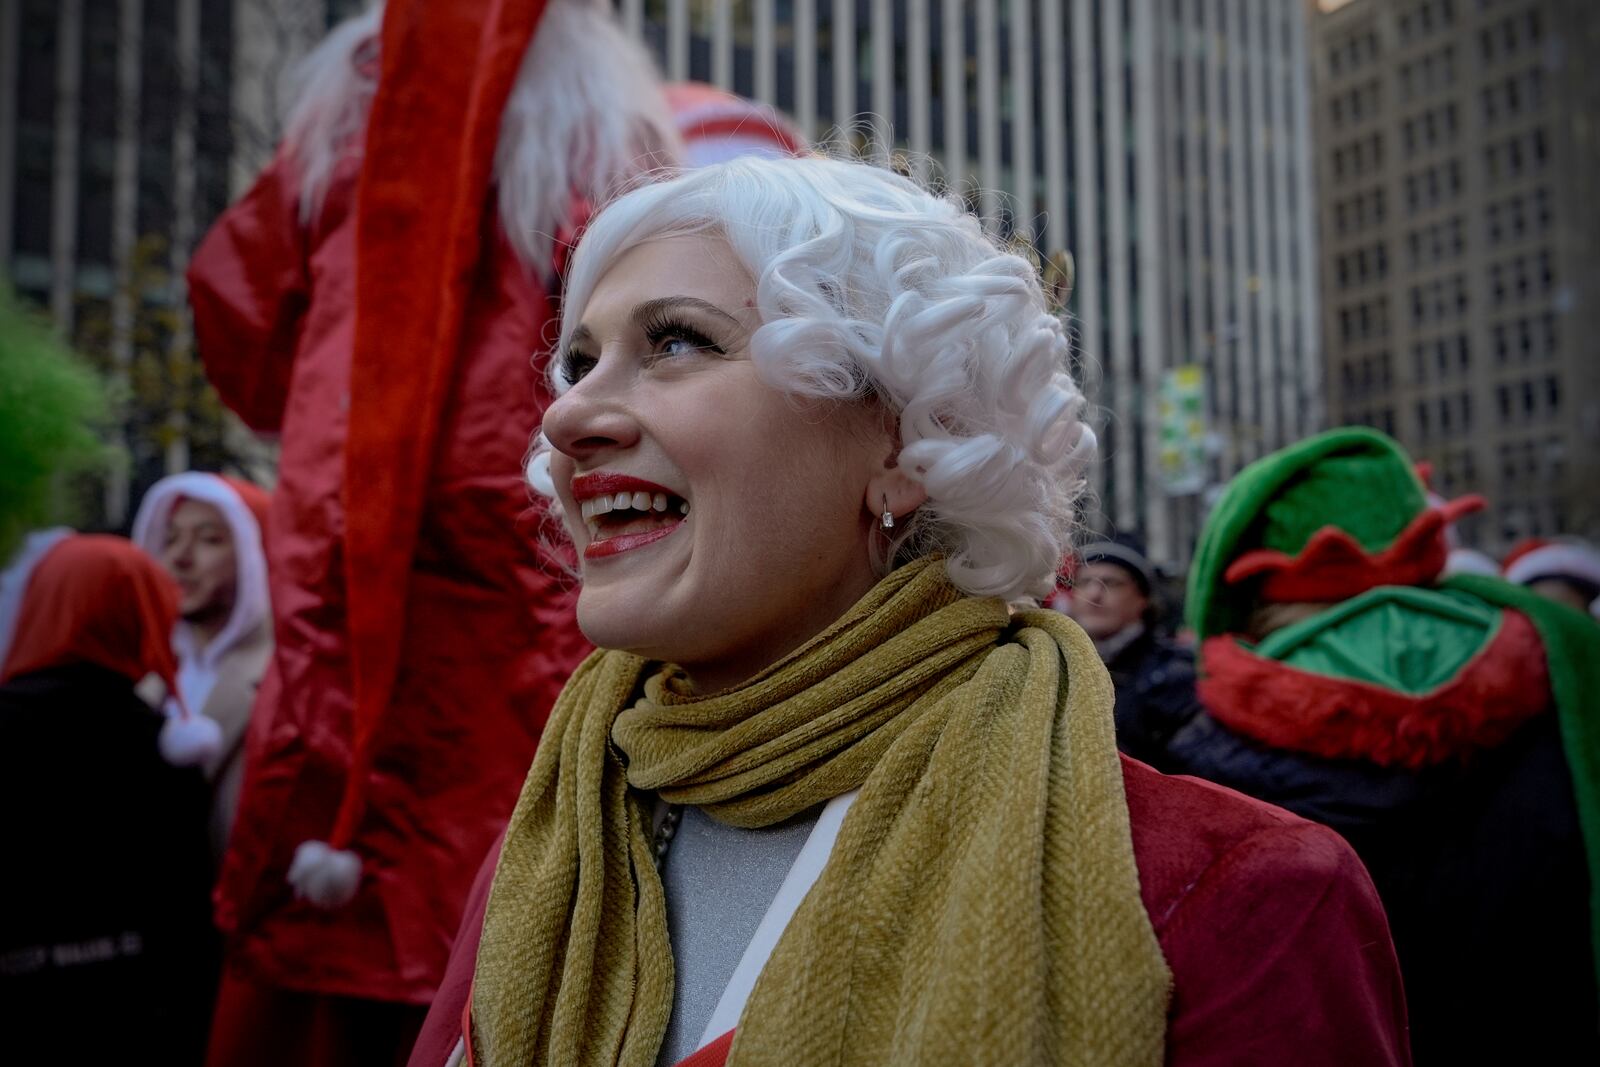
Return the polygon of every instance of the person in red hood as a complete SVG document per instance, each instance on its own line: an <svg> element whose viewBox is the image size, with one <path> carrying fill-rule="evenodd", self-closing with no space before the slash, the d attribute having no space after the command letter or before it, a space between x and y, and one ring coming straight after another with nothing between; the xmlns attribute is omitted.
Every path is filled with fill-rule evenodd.
<svg viewBox="0 0 1600 1067"><path fill-rule="evenodd" d="M178 663L177 688L184 702L208 728L182 745L173 729L163 735L169 760L199 763L215 791L211 827L213 854L219 860L236 810L243 769L243 737L258 688L273 650L263 535L270 498L266 491L247 481L194 470L162 478L145 494L133 525L132 540L165 567L180 587L180 619L172 634Z"/></svg>
<svg viewBox="0 0 1600 1067"><path fill-rule="evenodd" d="M173 766L157 750L164 717L136 695L136 683L151 673L172 683L176 667L168 641L178 610L178 589L155 562L121 537L71 534L59 540L40 558L28 581L12 644L0 672L0 799L9 865L6 908L0 910L0 992L10 1019L7 1056L17 1062L199 1062L204 1049L217 950L208 915L209 864L206 843L208 791L198 768Z"/></svg>
<svg viewBox="0 0 1600 1067"><path fill-rule="evenodd" d="M247 736L244 787L216 893L216 917L229 941L210 1054L214 1064L382 1062L403 1056L440 979L474 870L507 818L556 692L587 647L575 626L563 568L546 554L521 473L523 456L549 398L543 378L563 243L590 203L676 156L677 139L649 59L600 0L427 0L372 9L335 29L299 72L300 95L279 154L197 248L188 277L198 349L220 397L252 427L283 442L267 547L276 647Z"/></svg>

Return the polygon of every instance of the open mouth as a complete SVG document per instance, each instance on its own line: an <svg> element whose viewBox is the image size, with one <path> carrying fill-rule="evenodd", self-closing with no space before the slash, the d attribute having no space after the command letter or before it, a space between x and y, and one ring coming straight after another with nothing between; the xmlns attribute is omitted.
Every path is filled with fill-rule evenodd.
<svg viewBox="0 0 1600 1067"><path fill-rule="evenodd" d="M571 485L590 539L583 552L586 559L598 559L645 546L668 536L682 524L690 510L689 502L665 487L634 478L601 472L577 477Z"/></svg>

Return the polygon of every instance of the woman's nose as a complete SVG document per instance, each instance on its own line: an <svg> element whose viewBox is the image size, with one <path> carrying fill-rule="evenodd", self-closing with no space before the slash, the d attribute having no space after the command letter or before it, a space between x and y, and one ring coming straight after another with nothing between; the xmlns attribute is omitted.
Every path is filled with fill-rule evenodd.
<svg viewBox="0 0 1600 1067"><path fill-rule="evenodd" d="M628 404L628 397L622 383L601 365L557 398L546 411L542 425L544 435L554 448L575 459L583 459L609 449L626 448L638 441L639 426Z"/></svg>

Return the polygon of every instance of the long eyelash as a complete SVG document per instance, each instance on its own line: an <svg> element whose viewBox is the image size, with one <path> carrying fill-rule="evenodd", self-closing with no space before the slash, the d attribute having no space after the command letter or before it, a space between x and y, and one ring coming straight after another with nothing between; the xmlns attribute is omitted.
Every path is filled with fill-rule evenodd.
<svg viewBox="0 0 1600 1067"><path fill-rule="evenodd" d="M701 331L678 319L669 317L666 313L657 311L641 325L648 342L653 345L668 337L675 337L692 343L698 348L721 354L724 350Z"/></svg>
<svg viewBox="0 0 1600 1067"><path fill-rule="evenodd" d="M595 366L595 358L570 347L561 354L560 370L562 379L570 384L576 383Z"/></svg>

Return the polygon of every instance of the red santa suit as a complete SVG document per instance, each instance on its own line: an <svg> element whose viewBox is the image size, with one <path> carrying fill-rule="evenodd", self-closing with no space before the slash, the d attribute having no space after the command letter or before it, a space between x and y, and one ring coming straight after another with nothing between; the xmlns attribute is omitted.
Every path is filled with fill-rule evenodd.
<svg viewBox="0 0 1600 1067"><path fill-rule="evenodd" d="M676 143L647 56L619 30L604 3L560 0L504 5L483 0L419 0L381 15L376 9L335 31L301 72L306 92L279 156L203 240L188 275L199 349L218 394L257 431L281 435L280 481L273 498L268 556L277 648L247 737L245 787L216 894L217 920L229 937L228 968L213 1035L210 1062L333 1062L342 1046L405 1051L404 1033L437 988L474 870L508 816L553 698L585 649L562 568L545 553L520 470L548 397L542 368L553 326L558 232L575 224L571 208L671 156ZM351 895L286 875L306 842L352 860Z"/></svg>

